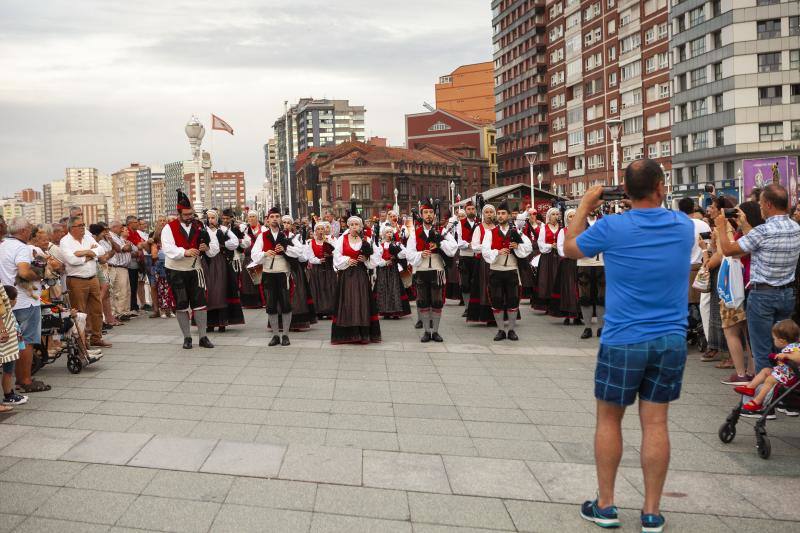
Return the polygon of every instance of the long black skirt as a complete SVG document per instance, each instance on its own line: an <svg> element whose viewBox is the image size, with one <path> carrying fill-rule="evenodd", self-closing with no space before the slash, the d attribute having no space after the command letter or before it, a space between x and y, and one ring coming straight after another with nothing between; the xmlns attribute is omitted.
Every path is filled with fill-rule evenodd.
<svg viewBox="0 0 800 533"><path fill-rule="evenodd" d="M459 300L459 301L463 299L461 291L460 272L459 267L460 257L458 252L453 258L446 272L446 280L445 295L446 299Z"/></svg>
<svg viewBox="0 0 800 533"><path fill-rule="evenodd" d="M556 284L559 264L559 256L554 250L545 254L541 254L537 273L538 277L537 282L537 297L533 305L534 309L542 311L546 311L558 303L553 304L552 300L556 299L560 299L559 288Z"/></svg>
<svg viewBox="0 0 800 533"><path fill-rule="evenodd" d="M239 275L240 298L242 307L248 309L257 309L265 307L265 300L262 285L254 285L247 271L244 267ZM251 255L246 253L243 263L244 266L248 265L251 261Z"/></svg>
<svg viewBox="0 0 800 533"><path fill-rule="evenodd" d="M203 268L206 281L208 306L207 327L225 327L231 325L241 325L245 323L244 317L238 291L238 276L231 265L221 253L212 258L203 257Z"/></svg>
<svg viewBox="0 0 800 533"><path fill-rule="evenodd" d="M316 313L318 317L327 316L332 316L336 310L336 285L337 279L330 257L326 263L311 265L307 272L310 291Z"/></svg>
<svg viewBox="0 0 800 533"><path fill-rule="evenodd" d="M551 313L554 316L572 318L578 318L580 310L579 299L577 275L577 261L569 258L561 258L559 265L558 280L557 286L560 298L552 302L558 302L558 309L553 309Z"/></svg>
<svg viewBox="0 0 800 533"><path fill-rule="evenodd" d="M336 313L332 318L331 331L331 344L361 344L376 343L381 341L381 334L376 295L372 289L367 269L361 264L338 272L336 295L337 308Z"/></svg>
<svg viewBox="0 0 800 533"><path fill-rule="evenodd" d="M402 284L399 271L397 269L397 265L391 265L377 268L376 273L375 292L377 296L378 313L382 316L395 318L409 315L411 312L406 291Z"/></svg>
<svg viewBox="0 0 800 533"><path fill-rule="evenodd" d="M293 258L286 258L290 265L292 280L292 291L290 297L290 301L292 312L292 318L290 327L290 331L305 331L310 329L311 324L315 324L317 320L314 304L309 286L308 280L305 274L305 264Z"/></svg>
<svg viewBox="0 0 800 533"><path fill-rule="evenodd" d="M470 293L470 299L467 310L467 323L480 323L489 326L495 326L496 322L493 315L490 300L488 283L490 267L482 257L478 257L476 263L477 275L473 275L472 279L473 281Z"/></svg>
<svg viewBox="0 0 800 533"><path fill-rule="evenodd" d="M534 275L533 268L530 263L533 258L533 253L531 255L523 259L518 259L518 267L521 289L521 293L520 295L521 299L531 299L533 298L535 283L536 281Z"/></svg>

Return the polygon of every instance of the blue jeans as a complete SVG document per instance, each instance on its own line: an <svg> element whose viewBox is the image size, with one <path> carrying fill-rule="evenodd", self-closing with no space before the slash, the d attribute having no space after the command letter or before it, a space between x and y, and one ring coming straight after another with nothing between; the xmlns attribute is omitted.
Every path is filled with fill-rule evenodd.
<svg viewBox="0 0 800 533"><path fill-rule="evenodd" d="M751 346L757 373L761 370L772 366L768 357L773 350L772 331L773 325L782 320L790 318L795 304L795 296L793 287L783 288L784 289L751 290L747 299L746 317Z"/></svg>
<svg viewBox="0 0 800 533"><path fill-rule="evenodd" d="M22 339L26 345L37 344L41 342L41 307L37 305L15 310L13 312L21 330Z"/></svg>

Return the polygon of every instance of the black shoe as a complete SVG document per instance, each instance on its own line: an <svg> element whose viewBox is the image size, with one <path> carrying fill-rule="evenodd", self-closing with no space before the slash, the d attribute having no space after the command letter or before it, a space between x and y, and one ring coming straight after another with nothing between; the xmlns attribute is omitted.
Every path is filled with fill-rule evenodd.
<svg viewBox="0 0 800 533"><path fill-rule="evenodd" d="M287 335L283 335L282 337L281 344L283 346L289 346L290 344L289 338Z"/></svg>
<svg viewBox="0 0 800 533"><path fill-rule="evenodd" d="M414 328L417 329L421 329L423 328L423 324L421 320L419 320L415 323Z"/></svg>
<svg viewBox="0 0 800 533"><path fill-rule="evenodd" d="M443 342L444 339L441 336L438 332L433 332L431 335L431 339L436 342Z"/></svg>
<svg viewBox="0 0 800 533"><path fill-rule="evenodd" d="M464 312L463 312L461 316L462 318L466 318L468 315L467 316L467 311L466 308Z"/></svg>
<svg viewBox="0 0 800 533"><path fill-rule="evenodd" d="M584 325L584 323L581 319L577 318L573 320L573 324L576 325Z"/></svg>
<svg viewBox="0 0 800 533"><path fill-rule="evenodd" d="M419 342L426 343L431 341L431 336L430 332L425 332L421 338Z"/></svg>
<svg viewBox="0 0 800 533"><path fill-rule="evenodd" d="M513 341L517 341L520 339L519 338L515 332L514 330L509 330L507 334L508 341L509 340Z"/></svg>
<svg viewBox="0 0 800 533"><path fill-rule="evenodd" d="M494 338L494 341L501 341L505 339L506 339L506 333L502 330L498 330L498 331Z"/></svg>
<svg viewBox="0 0 800 533"><path fill-rule="evenodd" d="M570 320L569 318L565 318L563 322L563 325L570 325Z"/></svg>
<svg viewBox="0 0 800 533"><path fill-rule="evenodd" d="M281 343L280 338L278 335L274 335L271 340L268 344L268 346L272 347L277 345Z"/></svg>
<svg viewBox="0 0 800 533"><path fill-rule="evenodd" d="M597 331L596 335L599 339L601 336L602 332L602 328L598 328Z"/></svg>
<svg viewBox="0 0 800 533"><path fill-rule="evenodd" d="M186 337L185 339L184 337L183 348L184 349L192 349L192 338L190 337Z"/></svg>
<svg viewBox="0 0 800 533"><path fill-rule="evenodd" d="M212 333L214 331L214 327L206 327L206 332L208 333Z"/></svg>
<svg viewBox="0 0 800 533"><path fill-rule="evenodd" d="M582 339L587 339L592 337L592 332L591 328L586 327L580 337Z"/></svg>
<svg viewBox="0 0 800 533"><path fill-rule="evenodd" d="M200 347L207 348L214 348L214 346L208 338L208 337L204 336L200 338L199 343Z"/></svg>
<svg viewBox="0 0 800 533"><path fill-rule="evenodd" d="M222 333L226 331L226 327L225 326L221 326L218 328L220 333Z"/></svg>

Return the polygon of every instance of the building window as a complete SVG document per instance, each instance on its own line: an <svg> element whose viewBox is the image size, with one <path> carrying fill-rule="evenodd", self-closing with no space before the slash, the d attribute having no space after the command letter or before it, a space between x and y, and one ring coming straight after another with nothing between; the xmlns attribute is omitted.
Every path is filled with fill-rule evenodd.
<svg viewBox="0 0 800 533"><path fill-rule="evenodd" d="M689 167L689 171L691 182L692 183L697 183L698 181L698 173L697 171L698 167L696 166L691 166L693 167Z"/></svg>
<svg viewBox="0 0 800 533"><path fill-rule="evenodd" d="M342 188L341 184L337 183L336 186L336 199L341 200L342 198Z"/></svg>
<svg viewBox="0 0 800 533"><path fill-rule="evenodd" d="M689 46L690 44L691 53L692 57L695 57L706 52L705 43L705 36L704 36L697 39L690 41Z"/></svg>
<svg viewBox="0 0 800 533"><path fill-rule="evenodd" d="M704 149L708 147L707 142L707 132L704 131L692 134L692 142L694 150Z"/></svg>
<svg viewBox="0 0 800 533"><path fill-rule="evenodd" d="M723 94L719 93L721 94L714 95L714 108L715 112L718 112L723 111L724 107L723 102Z"/></svg>
<svg viewBox="0 0 800 533"><path fill-rule="evenodd" d="M584 133L583 130L568 133L568 142L569 146L573 146L580 145L584 144Z"/></svg>
<svg viewBox="0 0 800 533"><path fill-rule="evenodd" d="M623 135L638 133L642 132L643 122L643 116L637 116L626 119L624 119L623 124Z"/></svg>
<svg viewBox="0 0 800 533"><path fill-rule="evenodd" d="M707 103L705 98L695 100L691 102L692 117L699 117L707 114Z"/></svg>
<svg viewBox="0 0 800 533"><path fill-rule="evenodd" d="M608 82L609 87L615 87L617 84L617 73L612 71L609 75L609 84Z"/></svg>
<svg viewBox="0 0 800 533"><path fill-rule="evenodd" d="M690 78L692 87L696 87L702 85L706 83L706 67L700 67L700 68L690 71Z"/></svg>
<svg viewBox="0 0 800 533"><path fill-rule="evenodd" d="M664 83L659 85L659 98L663 99L664 98L669 98L670 94L670 87L669 83Z"/></svg>
<svg viewBox="0 0 800 533"><path fill-rule="evenodd" d="M780 37L781 31L781 21L779 17L778 19L773 19L758 21L757 24L757 38L758 40Z"/></svg>
<svg viewBox="0 0 800 533"><path fill-rule="evenodd" d="M712 3L712 17L716 17L720 16L722 12L721 5L721 0L713 0Z"/></svg>
<svg viewBox="0 0 800 533"><path fill-rule="evenodd" d="M715 141L715 146L718 147L724 146L724 129L720 128L715 130L714 129Z"/></svg>
<svg viewBox="0 0 800 533"><path fill-rule="evenodd" d="M714 76L714 81L718 81L722 79L722 64L723 63L719 62L713 64Z"/></svg>
<svg viewBox="0 0 800 533"><path fill-rule="evenodd" d="M705 21L704 7L700 5L700 7L693 9L689 12L689 28L693 27Z"/></svg>
<svg viewBox="0 0 800 533"><path fill-rule="evenodd" d="M687 90L687 76L685 73L677 76L677 90L678 92Z"/></svg>
<svg viewBox="0 0 800 533"><path fill-rule="evenodd" d="M771 123L763 123L759 124L759 136L760 142L779 141L783 138L783 122L773 122Z"/></svg>
<svg viewBox="0 0 800 533"><path fill-rule="evenodd" d="M759 87L759 105L771 105L780 104L782 100L782 86L778 85L777 86Z"/></svg>
<svg viewBox="0 0 800 533"><path fill-rule="evenodd" d="M442 131L451 129L451 126L450 126L445 123L441 121L438 121L428 128L428 131Z"/></svg>
<svg viewBox="0 0 800 533"><path fill-rule="evenodd" d="M707 164L706 167L706 180L713 183L715 180L715 165L713 164Z"/></svg>
<svg viewBox="0 0 800 533"><path fill-rule="evenodd" d="M757 6L773 5L778 4L779 4L781 0L757 0Z"/></svg>
<svg viewBox="0 0 800 533"><path fill-rule="evenodd" d="M657 158L658 156L658 145L656 144L650 144L647 146L648 154L648 158L653 159Z"/></svg>
<svg viewBox="0 0 800 533"><path fill-rule="evenodd" d="M800 120L796 121L792 121L791 124L791 140L800 140Z"/></svg>
<svg viewBox="0 0 800 533"><path fill-rule="evenodd" d="M662 157L669 157L671 154L671 145L670 141L662 141L661 144L661 148L660 152Z"/></svg>
<svg viewBox="0 0 800 533"><path fill-rule="evenodd" d="M800 16L789 17L789 36L795 36L800 35Z"/></svg>
<svg viewBox="0 0 800 533"><path fill-rule="evenodd" d="M675 177L676 183L677 184L683 184L683 169L681 168L677 168L672 171Z"/></svg>
<svg viewBox="0 0 800 533"><path fill-rule="evenodd" d="M609 111L611 115L616 114L618 110L618 103L617 99L611 99L609 103Z"/></svg>
<svg viewBox="0 0 800 533"><path fill-rule="evenodd" d="M759 72L770 72L779 71L781 68L781 52L772 52L770 53L758 54L758 66Z"/></svg>
<svg viewBox="0 0 800 533"><path fill-rule="evenodd" d="M684 121L688 119L688 104L681 104L676 108L677 114L677 121Z"/></svg>
<svg viewBox="0 0 800 533"><path fill-rule="evenodd" d="M792 84L790 87L790 103L800 103L800 84Z"/></svg>
<svg viewBox="0 0 800 533"><path fill-rule="evenodd" d="M721 35L721 31L719 30L712 33L711 36L713 49L718 49L722 47Z"/></svg>
<svg viewBox="0 0 800 533"><path fill-rule="evenodd" d="M681 150L680 151L681 153L685 153L689 151L688 148L688 136L683 136L678 138L680 145Z"/></svg>
<svg viewBox="0 0 800 533"><path fill-rule="evenodd" d="M790 70L800 69L800 50L790 50Z"/></svg>
<svg viewBox="0 0 800 533"><path fill-rule="evenodd" d="M641 62L637 60L622 67L621 70L621 77L622 81L624 81L637 77L641 74Z"/></svg>

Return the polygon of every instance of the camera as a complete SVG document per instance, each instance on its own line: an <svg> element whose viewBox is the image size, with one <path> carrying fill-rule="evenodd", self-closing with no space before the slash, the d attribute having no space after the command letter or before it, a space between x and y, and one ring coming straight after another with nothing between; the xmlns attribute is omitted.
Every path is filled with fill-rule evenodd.
<svg viewBox="0 0 800 533"><path fill-rule="evenodd" d="M701 232L699 235L702 240L710 240L711 238L711 232Z"/></svg>
<svg viewBox="0 0 800 533"><path fill-rule="evenodd" d="M706 184L704 187L704 191L713 195L715 192L715 188L713 184Z"/></svg>
<svg viewBox="0 0 800 533"><path fill-rule="evenodd" d="M621 187L605 186L602 190L600 197L601 200L611 201L618 200L626 199L627 197L624 191Z"/></svg>
<svg viewBox="0 0 800 533"><path fill-rule="evenodd" d="M724 214L725 218L730 219L734 219L738 218L739 210L736 208L726 208L728 209L724 209Z"/></svg>

